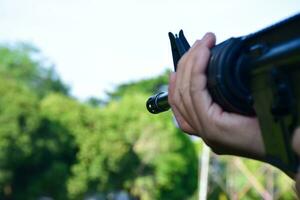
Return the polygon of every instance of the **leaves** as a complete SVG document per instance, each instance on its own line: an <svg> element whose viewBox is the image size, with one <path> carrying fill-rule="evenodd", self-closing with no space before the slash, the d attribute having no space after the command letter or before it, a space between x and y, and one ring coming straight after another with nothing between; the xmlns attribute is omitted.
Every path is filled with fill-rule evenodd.
<svg viewBox="0 0 300 200"><path fill-rule="evenodd" d="M0 199L36 199L46 196L56 199L82 199L88 196L107 196L118 192L125 191L133 198L144 200L161 199L181 200L186 199L192 200L197 198L198 161L197 154L201 149L201 143L195 142L189 137L178 130L175 126L170 112L154 116L146 112L145 101L152 92L158 90L168 82L168 71L158 77L120 85L108 94L108 98L104 101L96 98L92 98L84 104L68 95L68 87L62 82L52 66L48 61L42 58L40 52L33 46L26 44L11 45L0 45ZM261 198L256 188L261 188L265 185L274 187L274 199L291 199L295 197L290 185L291 181L277 171L271 173L270 168L260 163L247 160L237 161L229 157L222 158L213 156L210 167L209 199L224 199L233 198L237 196L243 199ZM249 176L256 185L249 184Z"/></svg>

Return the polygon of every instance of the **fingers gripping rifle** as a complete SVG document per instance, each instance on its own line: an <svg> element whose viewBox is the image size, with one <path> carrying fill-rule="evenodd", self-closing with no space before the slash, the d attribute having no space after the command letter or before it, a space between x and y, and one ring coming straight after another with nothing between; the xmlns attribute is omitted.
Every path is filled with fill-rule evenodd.
<svg viewBox="0 0 300 200"><path fill-rule="evenodd" d="M212 48L210 60L207 69L207 87L214 101L220 105L225 111L237 113L249 116L257 116L259 120L267 156L268 162L282 169L287 172L297 172L298 166L298 160L291 148L291 140L293 131L297 125L300 125L299 112L300 114L300 14L299 14L252 34L235 38L231 38L219 44ZM180 58L190 47L181 30L178 35L169 34L171 45L175 71ZM160 93L149 98L147 102L147 109L154 114L166 111L170 108L167 93Z"/></svg>

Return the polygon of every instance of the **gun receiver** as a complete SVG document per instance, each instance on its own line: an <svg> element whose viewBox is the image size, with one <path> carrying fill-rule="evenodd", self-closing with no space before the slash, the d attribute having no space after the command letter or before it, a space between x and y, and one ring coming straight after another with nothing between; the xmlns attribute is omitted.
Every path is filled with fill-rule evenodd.
<svg viewBox="0 0 300 200"><path fill-rule="evenodd" d="M297 172L299 162L296 156L291 149L291 140L293 131L299 123L300 103L300 89L299 85L300 75L300 14L299 14L252 34L235 38L231 38L219 44L212 48L210 60L207 69L207 87L214 101L220 105L224 110L249 116L257 116L259 120L267 156L268 162L282 169L287 172ZM180 58L190 47L181 30L179 36L169 33L175 71ZM152 96L147 102L147 108L150 112L156 114L168 110L170 107L168 103L168 93L162 93Z"/></svg>

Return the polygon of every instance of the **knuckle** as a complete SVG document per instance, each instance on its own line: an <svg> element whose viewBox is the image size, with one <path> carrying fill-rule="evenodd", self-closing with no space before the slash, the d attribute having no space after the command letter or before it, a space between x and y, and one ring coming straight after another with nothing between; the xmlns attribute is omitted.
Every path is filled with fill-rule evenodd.
<svg viewBox="0 0 300 200"><path fill-rule="evenodd" d="M184 84L186 85L182 85L179 89L179 93L181 96L182 98L185 94L186 95L187 92L189 92L190 85L188 84Z"/></svg>
<svg viewBox="0 0 300 200"><path fill-rule="evenodd" d="M176 98L175 98L173 103L173 107L177 107L176 108L181 114L185 112L184 108L183 103L180 97Z"/></svg>
<svg viewBox="0 0 300 200"><path fill-rule="evenodd" d="M179 92L173 91L175 92L170 95L172 96L168 96L168 99L169 103L171 106L172 107L181 108L179 107L180 105L180 97L178 93Z"/></svg>

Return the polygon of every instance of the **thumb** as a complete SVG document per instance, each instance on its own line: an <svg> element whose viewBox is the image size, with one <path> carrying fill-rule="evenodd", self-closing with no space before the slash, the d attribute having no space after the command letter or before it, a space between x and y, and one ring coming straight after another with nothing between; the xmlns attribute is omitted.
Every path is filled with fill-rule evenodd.
<svg viewBox="0 0 300 200"><path fill-rule="evenodd" d="M203 45L209 48L211 48L215 45L216 41L216 37L214 33L209 32L207 33L203 36L202 41L201 41Z"/></svg>

